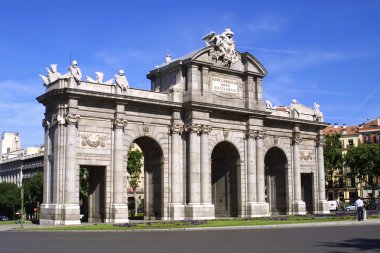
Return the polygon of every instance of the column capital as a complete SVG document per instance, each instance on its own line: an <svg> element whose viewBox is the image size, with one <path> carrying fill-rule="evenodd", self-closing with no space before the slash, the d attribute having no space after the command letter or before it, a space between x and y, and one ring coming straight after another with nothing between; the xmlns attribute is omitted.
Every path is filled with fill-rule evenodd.
<svg viewBox="0 0 380 253"><path fill-rule="evenodd" d="M175 124L173 124L169 126L170 134L179 134L181 135L183 133L184 129L183 125Z"/></svg>
<svg viewBox="0 0 380 253"><path fill-rule="evenodd" d="M323 147L325 144L324 138L320 136L321 137L317 137L315 141L316 141L316 145L319 147Z"/></svg>
<svg viewBox="0 0 380 253"><path fill-rule="evenodd" d="M56 125L64 125L66 122L65 116L64 118L61 114L54 114L51 116L50 127L52 127Z"/></svg>
<svg viewBox="0 0 380 253"><path fill-rule="evenodd" d="M258 139L262 139L266 138L267 134L266 131L261 130L257 130L257 134L256 138Z"/></svg>
<svg viewBox="0 0 380 253"><path fill-rule="evenodd" d="M45 129L46 130L50 129L51 124L50 121L46 120L48 119L43 119L42 121L42 125Z"/></svg>
<svg viewBox="0 0 380 253"><path fill-rule="evenodd" d="M212 126L208 125L202 125L201 128L201 130L200 130L202 134L207 134L211 132L212 130Z"/></svg>
<svg viewBox="0 0 380 253"><path fill-rule="evenodd" d="M257 130L247 129L246 132L246 137L247 139L251 138L255 139L258 135L258 131Z"/></svg>
<svg viewBox="0 0 380 253"><path fill-rule="evenodd" d="M115 129L121 129L119 128L123 129L128 125L128 121L124 119L120 118L115 118L113 121L113 125Z"/></svg>
<svg viewBox="0 0 380 253"><path fill-rule="evenodd" d="M185 124L184 130L187 132L197 132L195 133L200 134L201 130L201 125L197 124L187 124L186 126Z"/></svg>
<svg viewBox="0 0 380 253"><path fill-rule="evenodd" d="M67 114L65 118L66 122L66 124L72 124L77 125L80 121L80 117L81 119L80 115L68 114Z"/></svg>
<svg viewBox="0 0 380 253"><path fill-rule="evenodd" d="M294 144L298 144L302 142L302 137L301 137L299 132L295 132L293 133L292 142Z"/></svg>

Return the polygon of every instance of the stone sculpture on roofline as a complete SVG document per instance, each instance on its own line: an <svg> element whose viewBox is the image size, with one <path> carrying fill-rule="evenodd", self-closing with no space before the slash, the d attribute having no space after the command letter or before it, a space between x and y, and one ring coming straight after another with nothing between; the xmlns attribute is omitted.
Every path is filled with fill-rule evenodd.
<svg viewBox="0 0 380 253"><path fill-rule="evenodd" d="M51 69L46 68L48 74L47 76L39 75L43 81L45 87L57 80L62 79L68 79L73 78L75 82L79 85L81 83L82 75L80 68L79 68L76 60L73 60L71 64L68 69L70 71L62 76L58 71L57 73L57 64L51 64ZM115 74L115 78L103 82L104 73L100 72L95 72L96 78L94 79L86 75L87 82L89 82L101 84L114 85L120 88L121 92L125 92L129 88L129 84L125 75L124 70L119 70L119 74Z"/></svg>
<svg viewBox="0 0 380 253"><path fill-rule="evenodd" d="M239 54L236 50L235 47L235 42L233 38L234 33L229 29L231 28L226 28L224 32L222 34L218 35L213 31L211 32L207 35L202 38L206 43L206 45L215 47L214 48L214 52L212 57L217 61L222 59L222 64L226 66L232 66L230 65L236 62L240 59Z"/></svg>

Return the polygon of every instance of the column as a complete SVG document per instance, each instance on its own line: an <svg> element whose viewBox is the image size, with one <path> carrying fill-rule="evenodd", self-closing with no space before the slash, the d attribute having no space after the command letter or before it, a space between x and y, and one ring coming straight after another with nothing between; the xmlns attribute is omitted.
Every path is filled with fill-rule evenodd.
<svg viewBox="0 0 380 253"><path fill-rule="evenodd" d="M114 139L113 162L113 204L123 204L123 140L124 128L127 124L127 121L119 118L114 119Z"/></svg>
<svg viewBox="0 0 380 253"><path fill-rule="evenodd" d="M247 130L247 202L249 203L253 203L257 202L256 181L256 142L257 132L253 130Z"/></svg>
<svg viewBox="0 0 380 253"><path fill-rule="evenodd" d="M189 155L190 166L189 171L189 204L200 204L200 165L199 142L199 133L200 129L198 125L192 124L189 128L190 135L189 142L189 148L190 146Z"/></svg>
<svg viewBox="0 0 380 253"><path fill-rule="evenodd" d="M179 156L180 142L179 144L180 136L183 131L183 126L178 124L174 124L170 126L171 140L171 192L170 215L171 220L183 220L185 217L184 213L183 196L183 188L180 183L180 179L182 174L180 168L180 160Z"/></svg>
<svg viewBox="0 0 380 253"><path fill-rule="evenodd" d="M200 166L201 166L200 172L201 176L201 200L202 204L211 204L212 202L211 197L212 199L211 192L211 173L209 161L208 139L208 135L212 128L211 126L203 125L202 124L201 133L201 162Z"/></svg>
<svg viewBox="0 0 380 253"><path fill-rule="evenodd" d="M76 153L76 143L77 125L81 119L79 115L68 114L66 117L66 147L65 170L65 181L64 204L78 204L76 200L78 194L78 190L76 186L76 174L77 170Z"/></svg>
<svg viewBox="0 0 380 253"><path fill-rule="evenodd" d="M112 208L110 222L116 223L129 222L128 215L128 207L123 198L124 188L123 165L123 151L124 129L127 125L127 120L120 118L116 118L113 120L114 132L113 160L112 177L112 195ZM123 105L117 105L116 112L123 110Z"/></svg>
<svg viewBox="0 0 380 253"><path fill-rule="evenodd" d="M296 214L301 215L306 214L306 209L305 202L302 201L301 192L301 185L300 164L300 158L299 145L302 141L301 134L300 136L299 126L295 126L293 132L293 137L292 142L293 140L293 197L294 195L293 204L293 210L294 214Z"/></svg>
<svg viewBox="0 0 380 253"><path fill-rule="evenodd" d="M263 140L265 137L265 132L261 131L257 131L256 148L256 155L257 176L256 180L257 188L257 201L261 203L265 203L265 170L264 172L265 167L264 163L263 144Z"/></svg>
<svg viewBox="0 0 380 253"><path fill-rule="evenodd" d="M215 219L215 207L212 203L211 175L211 168L209 151L208 147L209 135L212 129L212 127L208 125L202 125L201 130L201 145L200 149L201 155L200 159L201 161L200 169L201 185L201 198L203 219Z"/></svg>
<svg viewBox="0 0 380 253"><path fill-rule="evenodd" d="M172 125L170 129L171 131L171 203L182 204L182 188L180 184L180 170L179 151L178 153L179 147L179 138L181 133L182 135L183 127L179 125Z"/></svg>
<svg viewBox="0 0 380 253"><path fill-rule="evenodd" d="M329 205L325 197L325 179L324 162L323 147L324 143L323 134L323 130L320 130L320 132L316 140L317 151L317 155L318 163L317 162L318 168L318 199L319 197L318 204L318 209L315 213L321 213L323 214L330 213L329 209Z"/></svg>
<svg viewBox="0 0 380 253"><path fill-rule="evenodd" d="M294 201L301 201L301 187L300 170L300 166L299 147L299 143L303 140L299 137L295 137L294 139L293 137L293 166L294 190Z"/></svg>
<svg viewBox="0 0 380 253"><path fill-rule="evenodd" d="M49 204L50 202L50 182L51 178L50 173L51 168L49 168L49 153L51 149L50 148L49 136L50 122L46 119L44 119L42 124L45 130L45 137L44 144L45 142L44 162L44 170L43 199L43 203L41 204Z"/></svg>

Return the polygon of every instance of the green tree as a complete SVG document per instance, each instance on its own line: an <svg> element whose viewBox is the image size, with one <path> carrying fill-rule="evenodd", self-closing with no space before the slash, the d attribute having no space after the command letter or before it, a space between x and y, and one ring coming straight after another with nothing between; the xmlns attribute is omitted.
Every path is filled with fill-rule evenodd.
<svg viewBox="0 0 380 253"><path fill-rule="evenodd" d="M26 202L35 203L42 203L43 199L43 173L39 172L31 178L26 180L25 179L23 183L24 191L24 198Z"/></svg>
<svg viewBox="0 0 380 253"><path fill-rule="evenodd" d="M360 183L364 182L372 188L373 194L378 185L378 178L380 175L380 144L359 144L358 146L349 148L345 157L346 165L350 167L352 173L358 177ZM374 195L371 196L374 197Z"/></svg>
<svg viewBox="0 0 380 253"><path fill-rule="evenodd" d="M23 181L25 211L27 215L32 215L35 213L34 208L39 208L39 204L42 203L43 199L43 173L39 172L31 178ZM35 216L36 220L38 216Z"/></svg>
<svg viewBox="0 0 380 253"><path fill-rule="evenodd" d="M136 190L139 186L140 182L141 169L142 165L142 161L143 155L141 151L137 149L129 149L128 152L128 162L127 169L129 176L129 182L133 190L134 200L135 200L134 215L137 216L137 207Z"/></svg>
<svg viewBox="0 0 380 253"><path fill-rule="evenodd" d="M20 190L17 186L16 184L11 183L7 183L3 182L5 183L0 183L0 213L7 216L14 217L14 212L15 208L19 208L20 206Z"/></svg>
<svg viewBox="0 0 380 253"><path fill-rule="evenodd" d="M333 177L334 173L338 172L342 172L344 161L343 155L342 152L343 151L342 144L340 140L341 135L339 134L334 134L332 135L325 135L324 156L324 164L326 181L328 182L333 180ZM330 187L326 187L326 191L328 191ZM332 181L332 188L334 188L334 185Z"/></svg>

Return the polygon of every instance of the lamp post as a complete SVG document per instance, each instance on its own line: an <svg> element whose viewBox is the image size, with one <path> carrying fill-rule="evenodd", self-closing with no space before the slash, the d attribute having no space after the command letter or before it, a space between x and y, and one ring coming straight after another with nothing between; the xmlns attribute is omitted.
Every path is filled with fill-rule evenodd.
<svg viewBox="0 0 380 253"><path fill-rule="evenodd" d="M21 212L20 210L21 220L20 218L21 229L25 228L24 227L24 223L23 225L24 221L24 191L22 182L23 180L23 165L21 165L20 172L20 184L21 192L20 190L21 194Z"/></svg>

